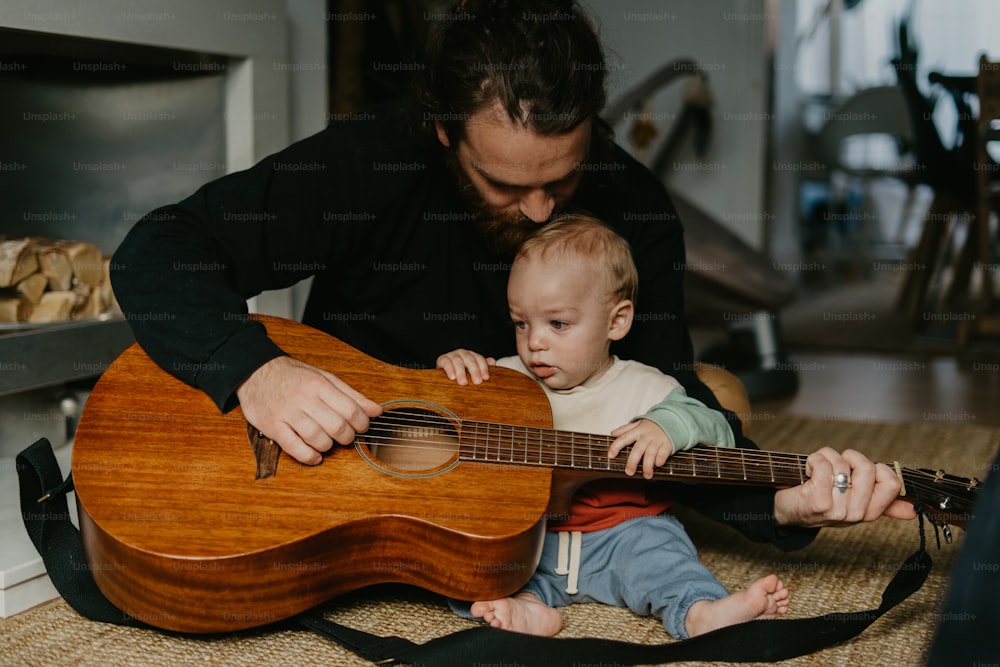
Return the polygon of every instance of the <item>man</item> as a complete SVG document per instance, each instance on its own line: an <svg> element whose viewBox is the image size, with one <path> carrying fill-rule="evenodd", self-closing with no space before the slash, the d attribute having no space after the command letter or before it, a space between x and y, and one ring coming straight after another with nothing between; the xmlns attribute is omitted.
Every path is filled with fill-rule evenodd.
<svg viewBox="0 0 1000 667"><path fill-rule="evenodd" d="M336 124L245 171L208 184L183 202L157 210L136 225L116 254L112 278L116 293L141 345L163 368L207 393L223 411L240 404L247 419L303 464L319 464L331 446L349 444L381 408L329 373L289 358L268 339L262 326L247 319L245 300L261 291L289 286L312 274L314 282L303 320L376 357L399 365L433 367L438 354L455 348L488 349L501 356L513 353L504 291L510 260L520 240L564 209L586 209L610 224L633 245L640 277L640 293L633 331L614 353L650 364L677 378L692 396L719 410L718 402L694 374L690 337L681 316L684 251L681 225L660 182L611 141L609 128L598 118L604 102L605 59L593 25L574 2L461 1L430 45L425 73L412 103L358 113L359 120ZM896 498L900 484L888 466L876 466L859 453L823 449L809 457L807 483L780 491L677 486L675 496L754 538L794 549L810 542L816 531L803 528L874 520L885 513L905 519L914 511ZM739 446L755 446L741 434L739 419L728 413Z"/></svg>

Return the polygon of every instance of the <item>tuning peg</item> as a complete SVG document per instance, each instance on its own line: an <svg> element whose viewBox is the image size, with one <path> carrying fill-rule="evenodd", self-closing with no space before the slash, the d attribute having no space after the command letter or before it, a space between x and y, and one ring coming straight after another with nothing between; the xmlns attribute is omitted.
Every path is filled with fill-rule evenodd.
<svg viewBox="0 0 1000 667"><path fill-rule="evenodd" d="M952 532L949 525L945 524L942 524L942 531L944 535L947 544L952 544L953 538Z"/></svg>

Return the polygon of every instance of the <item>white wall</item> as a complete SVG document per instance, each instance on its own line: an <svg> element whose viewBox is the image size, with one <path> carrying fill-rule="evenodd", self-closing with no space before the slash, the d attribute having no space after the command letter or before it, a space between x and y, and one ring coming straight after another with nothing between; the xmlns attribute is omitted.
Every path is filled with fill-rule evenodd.
<svg viewBox="0 0 1000 667"><path fill-rule="evenodd" d="M769 14L764 0L595 0L582 0L599 21L601 34L609 54L609 102L661 66L680 56L696 60L706 73L715 103L713 135L708 152L702 159L695 155L689 141L676 157L676 167L667 182L689 194L691 198L752 246L762 248L767 218L765 210L765 171L770 99L769 84L771 74L767 38ZM665 89L653 110L654 118L668 118L679 112L686 81L678 80Z"/></svg>

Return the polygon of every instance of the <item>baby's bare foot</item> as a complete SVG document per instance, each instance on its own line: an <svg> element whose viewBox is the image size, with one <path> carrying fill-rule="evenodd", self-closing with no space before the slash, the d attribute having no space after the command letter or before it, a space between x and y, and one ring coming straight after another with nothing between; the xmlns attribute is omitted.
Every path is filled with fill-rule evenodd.
<svg viewBox="0 0 1000 667"><path fill-rule="evenodd" d="M789 593L775 573L755 581L745 590L715 601L703 600L694 603L689 609L685 622L685 627L690 637L706 633L719 628L751 620L772 617L786 612L789 604Z"/></svg>
<svg viewBox="0 0 1000 667"><path fill-rule="evenodd" d="M480 601L472 604L471 611L473 616L480 617L492 627L505 630L542 636L554 636L561 630L562 624L561 614L557 610L546 605L535 594L524 592L513 597L489 601Z"/></svg>

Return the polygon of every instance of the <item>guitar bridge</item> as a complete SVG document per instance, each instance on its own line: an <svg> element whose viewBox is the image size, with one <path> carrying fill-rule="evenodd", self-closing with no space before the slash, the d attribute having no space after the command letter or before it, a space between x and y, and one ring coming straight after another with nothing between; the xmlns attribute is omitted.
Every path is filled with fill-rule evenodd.
<svg viewBox="0 0 1000 667"><path fill-rule="evenodd" d="M252 425L247 423L247 436L253 450L256 461L256 480L271 478L275 476L280 452L280 446Z"/></svg>

